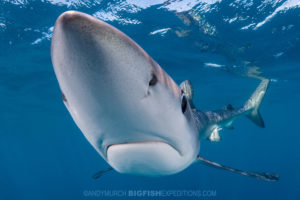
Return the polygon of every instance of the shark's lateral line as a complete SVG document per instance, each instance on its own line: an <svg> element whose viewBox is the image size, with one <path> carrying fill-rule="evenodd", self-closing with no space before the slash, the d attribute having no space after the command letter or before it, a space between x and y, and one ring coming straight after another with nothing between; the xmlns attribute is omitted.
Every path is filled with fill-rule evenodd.
<svg viewBox="0 0 300 200"><path fill-rule="evenodd" d="M258 110L269 83L269 80L263 80L255 92L242 108L234 108L230 105L221 110L203 112L196 109L192 101L193 90L189 81L183 82L179 87L165 71L138 45L123 33L110 25L89 15L74 11L64 12L57 20L54 29L51 46L51 55L54 68L62 93L63 100L72 117L87 139L98 152L112 167L96 174L95 177L99 177L105 172L114 169L120 173L124 173L151 176L158 176L174 174L183 170L196 161L200 161L216 167L215 163L198 156L201 138L217 141L221 139L218 132L222 127L231 128L235 118L244 114L262 128L264 124ZM246 175L250 176L249 172L245 172L238 170L230 170ZM266 177L267 181L273 179ZM222 164L217 167L222 168Z"/></svg>

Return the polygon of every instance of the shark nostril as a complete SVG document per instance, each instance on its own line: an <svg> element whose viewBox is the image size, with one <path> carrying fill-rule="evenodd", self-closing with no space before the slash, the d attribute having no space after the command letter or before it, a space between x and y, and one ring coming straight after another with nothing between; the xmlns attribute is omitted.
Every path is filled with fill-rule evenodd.
<svg viewBox="0 0 300 200"><path fill-rule="evenodd" d="M61 92L62 98L63 101L66 102L67 102L67 100L63 92Z"/></svg>
<svg viewBox="0 0 300 200"><path fill-rule="evenodd" d="M156 75L154 74L152 74L152 77L149 83L149 86L154 86L157 82L158 81Z"/></svg>

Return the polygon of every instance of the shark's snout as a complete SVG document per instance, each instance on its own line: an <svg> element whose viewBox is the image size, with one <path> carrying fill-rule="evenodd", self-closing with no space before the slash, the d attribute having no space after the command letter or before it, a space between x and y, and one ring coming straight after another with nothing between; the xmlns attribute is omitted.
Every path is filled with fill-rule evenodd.
<svg viewBox="0 0 300 200"><path fill-rule="evenodd" d="M110 145L107 150L107 159L110 165L116 170L122 173L127 173L139 175L157 176L162 175L172 174L182 170L177 167L181 163L183 158L180 154L174 147L167 143L158 141L144 141L142 142L138 142L118 144Z"/></svg>

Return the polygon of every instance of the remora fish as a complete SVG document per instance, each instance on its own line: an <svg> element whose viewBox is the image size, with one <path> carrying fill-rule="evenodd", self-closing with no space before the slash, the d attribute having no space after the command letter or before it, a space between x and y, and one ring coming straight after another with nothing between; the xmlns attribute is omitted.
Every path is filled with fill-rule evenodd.
<svg viewBox="0 0 300 200"><path fill-rule="evenodd" d="M112 167L95 175L99 176L104 172L113 169L121 173L149 176L158 176L174 174L184 170L194 162L199 161L208 165L267 180L278 180L277 175L262 173L247 172L220 165L199 156L200 139L207 139L217 142L220 138L218 131L224 127L231 128L234 120L237 116L245 115L260 127L264 127L263 121L258 111L260 105L269 84L269 80L263 80L252 96L243 107L234 109L230 104L222 110L205 112L197 110L192 102L193 91L190 83L186 81L179 87L165 71L138 45L123 33L110 25L89 15L74 11L64 12L57 20L54 29L51 47L51 57L54 68L62 93L63 101L75 122L90 143L97 151Z"/></svg>

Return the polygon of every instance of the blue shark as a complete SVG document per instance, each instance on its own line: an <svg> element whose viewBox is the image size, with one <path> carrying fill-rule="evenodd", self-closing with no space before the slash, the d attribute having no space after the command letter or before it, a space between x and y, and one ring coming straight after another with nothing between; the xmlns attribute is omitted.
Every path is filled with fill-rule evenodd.
<svg viewBox="0 0 300 200"><path fill-rule="evenodd" d="M266 180L277 180L277 176L272 174L247 172L224 166L206 159L199 155L201 140L220 141L219 131L223 128L232 128L233 121L238 117L245 115L258 126L264 127L264 123L259 112L259 107L269 85L269 80L263 80L250 98L242 107L234 108L230 105L221 110L213 111L201 111L196 109L193 102L193 89L190 81L184 81L179 87L175 82L142 48L126 35L114 27L87 14L75 11L67 11L59 16L55 24L51 44L51 56L54 69L62 94L63 101L76 124L89 142L101 156L112 168L101 171L96 176L113 169L121 173L148 176L161 176L179 173L195 162L199 162L215 167Z"/></svg>

